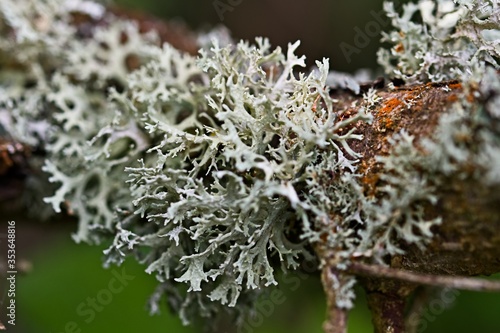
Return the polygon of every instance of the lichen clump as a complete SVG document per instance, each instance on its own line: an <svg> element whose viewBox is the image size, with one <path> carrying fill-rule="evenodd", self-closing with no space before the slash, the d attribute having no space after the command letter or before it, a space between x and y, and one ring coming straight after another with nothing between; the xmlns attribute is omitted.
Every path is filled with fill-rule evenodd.
<svg viewBox="0 0 500 333"><path fill-rule="evenodd" d="M500 34L499 30L500 14L498 1L494 0L471 1L465 0L423 0L416 3L410 3L402 5L402 14L398 13L392 2L384 2L384 8L395 29L387 33L383 33L382 41L390 43L392 47L388 49L383 48L378 51L378 61L382 66L387 74L393 77L404 79L408 83L433 81L437 82L448 79L454 79L466 77L476 73L484 73L484 64L498 68L498 60L500 56Z"/></svg>
<svg viewBox="0 0 500 333"><path fill-rule="evenodd" d="M45 152L30 159L34 169L42 167L54 186L46 186L45 200L57 213L63 209L79 218L75 241L96 242L112 238L112 246L105 252L107 264L120 262L133 255L161 282L151 301L152 311L156 311L158 299L164 293L186 323L194 315L211 316L221 306L249 306L266 287L277 284L275 268L287 271L299 268L300 261L313 256L310 245L320 242L333 250L338 269L345 269L354 254L382 262L385 255L405 253L400 244L413 243L423 248L432 236L430 228L440 223L440 218L426 218L421 203L435 204L433 189L436 183L422 176L410 161L423 159L413 147L411 135L400 133L394 140L394 155L379 158L383 172L382 196L377 198L365 195L357 173L360 155L349 147L352 140L362 140L356 126L370 121L379 99L373 89L365 97L365 106L345 118L336 108L326 83L330 68L327 60L318 61L315 68L306 73L304 58L295 54L298 43L290 44L287 50L273 49L265 38L221 46L215 38L194 57L166 44L160 45L154 33L142 33L133 22L111 15L101 5L88 1L5 1L0 4L0 123L11 137ZM478 20L474 7L464 3L445 11L458 16L444 19L441 8L435 18L427 0L420 5L424 21L419 28L405 20L418 7L405 7L406 15L400 20L390 6L385 7L395 23L399 24L403 32L386 38L395 43L408 43L402 36L414 34L429 46L428 53L414 57L380 54L389 74L416 80L441 80L445 73L477 73L484 60L495 66L499 48L493 37L499 26L484 25L490 33L466 35L467 27ZM443 51L434 37L441 37L456 25L461 43L453 42ZM340 307L351 307L353 279L337 299ZM463 62L449 64L457 71L448 71L444 57L458 58L451 47L464 48ZM101 23L91 27L74 22L76 14ZM480 155L489 164L491 156L498 156L495 145ZM35 172L31 178L43 183L43 175ZM441 29L442 20L451 24ZM498 140L485 136L485 142ZM411 53L411 44L403 48Z"/></svg>

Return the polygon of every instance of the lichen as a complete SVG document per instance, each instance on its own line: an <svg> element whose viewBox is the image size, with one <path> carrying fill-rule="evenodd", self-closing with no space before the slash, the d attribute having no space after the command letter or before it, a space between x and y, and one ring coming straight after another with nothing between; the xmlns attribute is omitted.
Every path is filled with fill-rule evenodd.
<svg viewBox="0 0 500 333"><path fill-rule="evenodd" d="M483 66L487 64L497 69L499 68L498 60L500 55L500 36L498 29L500 18L499 2L495 0L470 1L466 0L425 0L417 3L410 3L403 5L403 13L399 15L392 2L384 2L384 8L395 29L387 33L383 33L383 41L393 45L390 49L381 48L378 54L378 61L390 76L404 79L410 83L419 82L438 81L461 78L467 79L475 74L484 72ZM417 13L421 18L421 22L416 21Z"/></svg>
<svg viewBox="0 0 500 333"><path fill-rule="evenodd" d="M275 269L287 272L298 269L301 261L312 257L311 245L325 247L337 269L346 270L353 257L385 263L387 256L403 254L408 243L424 249L442 218L426 214L426 208L437 204L436 188L451 175L467 174L472 162L478 181L500 184L499 100L498 58L499 12L497 2L429 1L406 5L401 17L390 3L384 6L396 29L383 38L395 46L378 54L387 74L411 83L456 79L463 80L463 95L454 95L457 103L441 117L434 134L416 143L412 134L404 131L393 135L389 154L375 158L381 171L373 185L376 196L365 190L359 166L363 156L352 148L352 142L364 139L357 129L375 116L384 118L384 131L396 127L390 115L397 108L411 108L413 99L388 101L379 109L381 98L373 88L367 92L356 112L339 111L329 93L329 83L359 93L361 88L352 78L329 72L328 60L319 61L311 71L305 71L305 57L294 54L299 43L288 44L288 50L272 49L268 39L258 38L253 42L204 39L198 57L186 54L167 43L161 46L153 33L142 33L133 22L107 14L103 6L87 1L24 1L4 0L0 5L0 123L12 137L45 153L31 158L32 168L44 170L55 187L46 186L42 195L55 212L64 211L79 218L75 241L96 242L112 239L112 244L105 252L107 266L135 256L159 280L159 287L151 299L151 311L155 312L164 293L186 323L197 315L212 316L222 308L250 308L261 293L277 283ZM354 277L331 287L338 290L338 307L352 307ZM72 19L75 12L101 22L98 27L83 31ZM417 10L421 13L422 23L411 21ZM45 181L38 173L38 183Z"/></svg>
<svg viewBox="0 0 500 333"><path fill-rule="evenodd" d="M346 139L360 139L353 133L338 135L337 131L352 122L369 118L363 111L348 121L337 121L325 84L328 68L327 62L318 63L318 70L308 75L299 74L298 79L293 73L296 66L304 67L304 58L295 56L296 43L290 46L285 57L279 49L271 50L267 39L257 39L254 45L244 42L222 48L215 41L210 50L203 50L197 61L165 45L157 59L131 75L127 91L135 108L129 112L147 131L153 143L143 154L139 165L126 168L133 206L128 209L148 222L149 228L139 231L128 219L126 224L118 222L122 229L134 230L133 236L125 238L120 232L108 252L110 261L121 260L126 253L142 247L151 248L150 255L142 259L148 266L147 271L156 273L159 280L166 284L181 282L189 284L188 292L200 294L184 298L181 309L192 309L191 303L200 298L234 306L246 294L276 283L270 257L277 256L284 271L298 268L300 259L309 256L303 239L293 239L292 225L304 223L305 234L313 232L306 215L311 209L301 193L307 177L306 168L321 156L323 151L339 145L347 147ZM152 255L159 246L169 250ZM138 164L131 160L130 165Z"/></svg>

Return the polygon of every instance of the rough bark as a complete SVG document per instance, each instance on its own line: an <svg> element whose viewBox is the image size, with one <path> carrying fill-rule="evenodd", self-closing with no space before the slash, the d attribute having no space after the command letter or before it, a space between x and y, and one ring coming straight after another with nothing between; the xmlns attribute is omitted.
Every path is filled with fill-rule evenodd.
<svg viewBox="0 0 500 333"><path fill-rule="evenodd" d="M497 204L499 197L499 189L479 184L471 178L457 178L449 178L443 187L438 189L439 201L435 207L429 207L428 215L440 215L443 219L442 224L434 230L435 235L425 254L415 246L408 246L405 255L391 258L391 267L417 272L433 274L464 275L492 274L500 271L500 219L500 209ZM361 169L365 190L376 196L376 186L379 179L379 166L374 157L390 153L389 137L403 129L415 137L415 144L418 149L419 140L432 134L441 115L457 100L463 88L459 82L452 81L433 84L428 84L409 87L400 87L392 91L383 90L378 93L383 99L375 111L373 125L363 124L359 128L364 136L364 140L352 142L353 149L362 154ZM409 102L413 102L411 107L405 107ZM475 170L470 170L471 175Z"/></svg>
<svg viewBox="0 0 500 333"><path fill-rule="evenodd" d="M480 275L489 275L500 271L500 213L498 188L479 184L473 180L472 174L478 170L468 170L469 177L450 177L437 191L439 201L434 207L426 207L426 213L429 217L442 216L442 223L433 229L434 237L424 252L414 245L405 245L405 254L387 258L388 268L384 266L374 267L354 264L345 272L361 277L360 280L367 293L368 303L373 315L375 332L405 332L405 314L405 310L408 306L408 301L418 285L431 285L464 289L498 291L500 286L497 282L469 279L464 277ZM377 192L377 184L379 184L380 166L375 157L390 154L391 148L389 140L394 134L404 130L415 137L416 150L420 148L419 143L422 138L429 137L435 129L439 119L459 97L463 89L461 83L456 81L440 83L398 87L394 89L379 88L378 94L382 99L373 113L374 119L372 124L357 124L358 129L364 136L363 140L350 143L354 150L362 155L360 172L362 176L365 193L375 196L383 195ZM350 110L345 115L354 114L363 103L358 96L353 96L344 91L335 91L332 96L340 101L337 108ZM472 95L467 97L472 100Z"/></svg>

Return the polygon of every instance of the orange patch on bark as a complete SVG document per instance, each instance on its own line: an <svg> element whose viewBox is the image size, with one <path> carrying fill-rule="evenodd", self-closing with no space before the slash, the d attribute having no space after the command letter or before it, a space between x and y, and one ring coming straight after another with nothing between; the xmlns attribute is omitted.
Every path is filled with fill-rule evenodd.
<svg viewBox="0 0 500 333"><path fill-rule="evenodd" d="M378 111L379 118L381 125L388 129L393 129L395 125L393 120L391 114L394 110L403 104L403 102L396 98L392 98L392 99L387 100L384 104Z"/></svg>

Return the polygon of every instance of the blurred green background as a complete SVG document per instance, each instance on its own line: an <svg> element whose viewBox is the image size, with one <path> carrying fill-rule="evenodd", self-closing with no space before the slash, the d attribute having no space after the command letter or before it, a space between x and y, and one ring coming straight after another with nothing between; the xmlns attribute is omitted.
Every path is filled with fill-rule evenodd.
<svg viewBox="0 0 500 333"><path fill-rule="evenodd" d="M17 228L18 261L29 261L32 267L30 272L17 275L16 314L16 328L9 326L8 333L97 333L120 332L177 333L203 333L202 326L183 326L177 316L171 314L164 306L161 315L150 316L146 309L147 299L156 286L155 277L145 273L144 268L132 261L128 261L121 267L102 268L101 262L103 246L76 245L69 236L75 228L75 222L65 221L40 223L36 221L15 217ZM279 286L284 296L279 298L283 303L271 310L261 311L263 322L254 321L243 330L238 331L229 325L222 333L321 333L325 312L325 301L319 277L314 275L303 275L291 282L291 276ZM427 308L418 333L470 333L500 333L500 297L496 294L455 291L446 297L456 295L456 301L447 305L438 298ZM361 290L357 290L356 305L349 318L349 333L368 333L373 331L370 316ZM131 278L120 292L114 293L110 299L103 298L103 291L109 290L109 281L123 272ZM92 319L78 313L78 308L85 304L84 309L89 309L88 298L99 298L106 301ZM4 288L0 286L0 296Z"/></svg>
<svg viewBox="0 0 500 333"><path fill-rule="evenodd" d="M201 332L203 327L183 327L177 317L164 308L160 316L149 316L145 308L146 303L156 284L154 276L147 275L139 264L127 261L124 266L126 273L134 278L101 309L88 324L76 311L82 302L86 302L88 297L95 297L108 287L108 283L113 277L113 270L120 272L122 268L102 269L101 260L103 247L92 247L74 244L69 237L75 229L75 223L50 221L43 224L18 217L18 259L28 260L33 265L30 273L17 276L17 324L14 330L9 326L9 332L28 333L50 333L73 332L89 333L122 332L180 333ZM302 43L298 53L306 54L309 64L324 57L330 58L331 69L352 72L361 67L376 67L375 53L379 45L377 36L358 41L359 31L376 30L376 26L368 22L379 22L374 15L380 12L382 5L380 0L333 1L329 0L298 1L276 0L232 0L232 4L238 4L220 15L215 8L217 1L174 0L161 1L149 0L117 0L118 5L150 12L159 17L182 20L195 29L206 29L222 24L228 27L234 38L252 39L256 36L267 36L274 45L285 46L290 42L300 39ZM263 324L251 326L245 332L259 333L304 332L310 333L322 332L321 327L325 312L325 301L318 276L311 275L301 280L297 290L286 284L282 284L285 302L265 317ZM500 332L500 297L495 294L460 292L456 302L448 309L428 310L422 332L468 332L495 333ZM370 320L362 292L358 291L357 305L350 316L349 333L372 332ZM355 47L359 52L351 53L348 58L340 45ZM2 214L3 222L13 217ZM386 30L391 28L380 23L379 27ZM224 333L235 332L230 328ZM219 1L228 4L229 0ZM0 288L1 296L4 288Z"/></svg>

